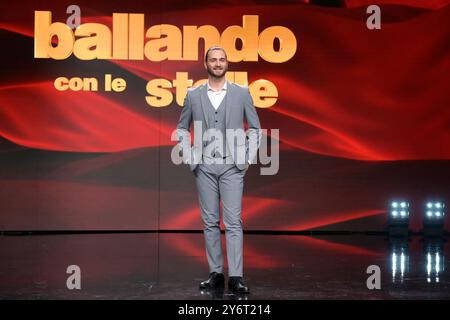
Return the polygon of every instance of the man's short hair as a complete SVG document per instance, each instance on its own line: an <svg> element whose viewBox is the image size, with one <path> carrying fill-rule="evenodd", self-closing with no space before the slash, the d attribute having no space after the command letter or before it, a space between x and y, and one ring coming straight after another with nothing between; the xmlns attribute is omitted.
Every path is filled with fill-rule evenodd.
<svg viewBox="0 0 450 320"><path fill-rule="evenodd" d="M206 51L205 56L205 62L207 62L208 56L210 51L216 50L220 50L224 52L226 59L227 57L226 51L222 47L218 46L213 46L211 47Z"/></svg>

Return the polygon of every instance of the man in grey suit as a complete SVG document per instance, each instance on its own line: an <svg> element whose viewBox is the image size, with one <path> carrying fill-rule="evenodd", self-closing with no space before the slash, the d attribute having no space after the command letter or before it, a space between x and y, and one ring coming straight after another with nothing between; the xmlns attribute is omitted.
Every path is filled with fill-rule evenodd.
<svg viewBox="0 0 450 320"><path fill-rule="evenodd" d="M182 150L184 162L189 164L195 176L202 219L204 224L204 234L207 259L210 273L208 279L200 283L200 289L224 288L224 266L221 245L220 216L220 199L222 203L222 212L225 231L229 281L228 286L229 290L235 293L249 293L249 289L243 281L243 235L241 214L244 176L250 164L254 162L261 139L260 122L248 88L227 81L225 77L228 67L226 52L222 47L211 47L206 52L204 65L208 73L208 81L204 84L188 90L177 128L178 141ZM194 121L194 145L191 147L190 126ZM248 123L248 131L244 132L244 118ZM198 125L202 129L197 132Z"/></svg>

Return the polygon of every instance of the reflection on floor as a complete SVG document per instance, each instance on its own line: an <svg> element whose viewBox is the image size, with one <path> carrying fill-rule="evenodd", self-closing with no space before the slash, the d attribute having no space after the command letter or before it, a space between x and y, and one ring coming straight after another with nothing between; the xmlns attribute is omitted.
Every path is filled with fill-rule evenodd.
<svg viewBox="0 0 450 320"><path fill-rule="evenodd" d="M444 239L427 239L419 236L391 239L378 235L332 235L322 236L264 235L246 234L244 240L244 278L251 291L250 295L240 296L229 294L226 287L224 292L203 292L198 289L198 283L206 278L208 274L202 233L171 233L165 234L149 233L125 234L83 234L59 235L0 236L0 299L226 299L450 299L450 279L448 275L449 247ZM66 283L71 274L66 272L69 265L78 265L81 271L81 290L68 290ZM366 281L373 273L367 273L367 268L372 265L380 266L381 274L381 290L368 290ZM225 250L224 238L222 244Z"/></svg>

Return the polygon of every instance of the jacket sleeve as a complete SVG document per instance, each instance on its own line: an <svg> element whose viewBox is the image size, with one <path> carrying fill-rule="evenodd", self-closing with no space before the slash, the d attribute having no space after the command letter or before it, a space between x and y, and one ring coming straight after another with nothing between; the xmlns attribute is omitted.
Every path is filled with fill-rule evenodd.
<svg viewBox="0 0 450 320"><path fill-rule="evenodd" d="M191 152L192 154L191 144L190 127L192 120L192 110L190 100L189 89L184 100L183 106L180 117L177 127L177 136L178 144L181 149L182 153L183 162L187 164L191 163Z"/></svg>
<svg viewBox="0 0 450 320"><path fill-rule="evenodd" d="M257 151L260 145L261 141L261 134L262 132L260 122L253 101L252 97L248 88L247 89L244 95L244 112L246 120L248 125L248 129L246 133L246 137L248 141L248 146L247 151L248 159L250 163L254 163L257 155Z"/></svg>

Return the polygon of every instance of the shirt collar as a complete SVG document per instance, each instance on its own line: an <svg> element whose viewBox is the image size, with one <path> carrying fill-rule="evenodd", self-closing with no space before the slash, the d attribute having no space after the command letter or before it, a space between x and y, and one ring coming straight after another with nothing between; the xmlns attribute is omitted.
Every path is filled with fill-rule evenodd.
<svg viewBox="0 0 450 320"><path fill-rule="evenodd" d="M218 91L226 90L225 91L227 90L227 81L228 83L227 79L224 83L223 87ZM207 90L215 91L210 87L209 82L209 81L207 81Z"/></svg>

